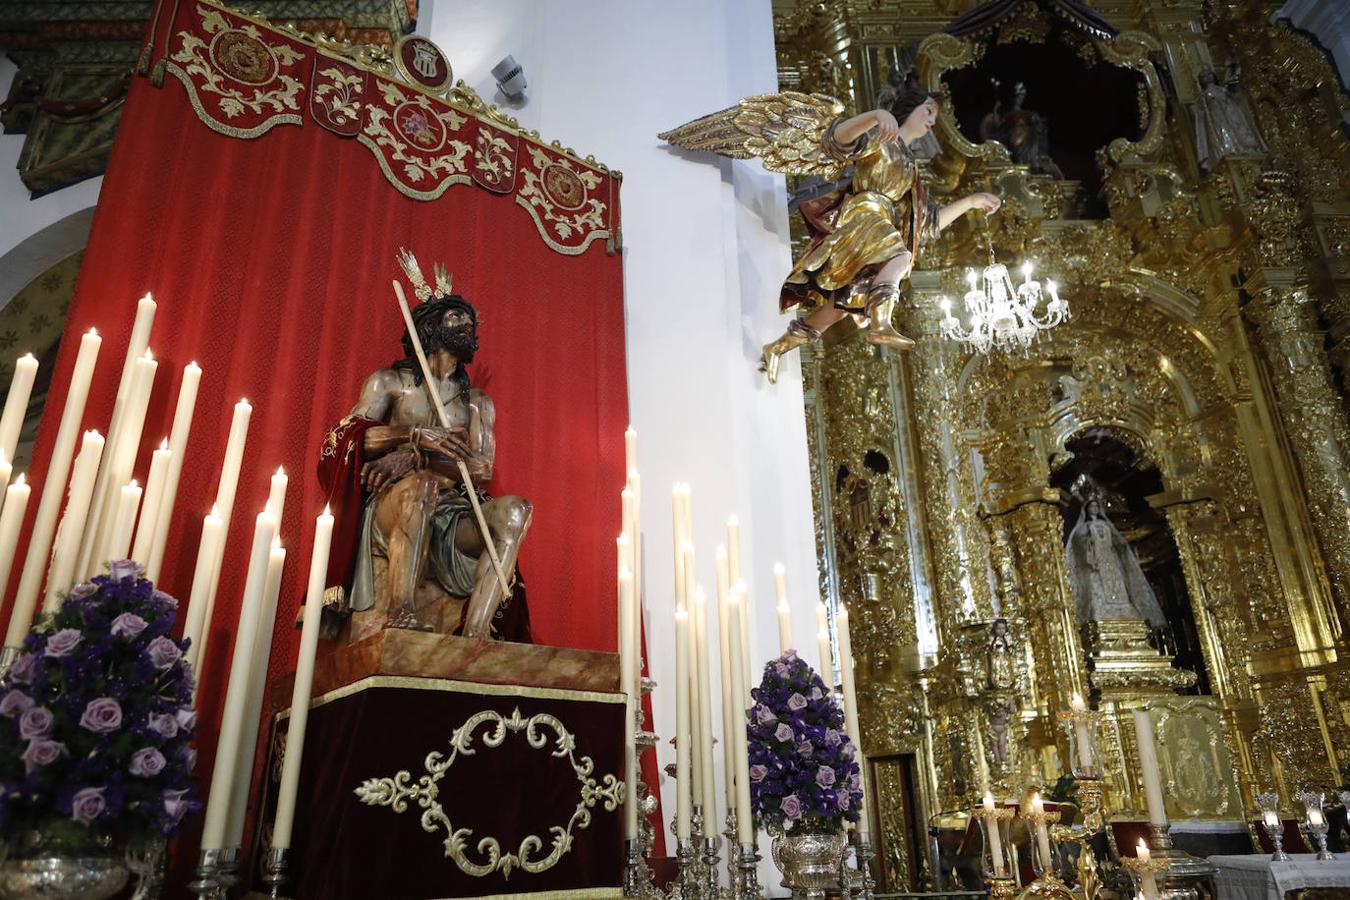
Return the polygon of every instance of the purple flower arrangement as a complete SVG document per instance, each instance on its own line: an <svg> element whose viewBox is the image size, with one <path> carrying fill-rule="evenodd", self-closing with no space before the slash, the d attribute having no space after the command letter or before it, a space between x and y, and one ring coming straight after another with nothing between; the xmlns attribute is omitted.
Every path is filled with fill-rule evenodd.
<svg viewBox="0 0 1350 900"><path fill-rule="evenodd" d="M0 681L0 829L11 835L30 829L77 840L82 835L138 839L175 834L187 814L197 808L191 771L195 758L192 740L196 719L192 703L193 675L183 655L188 643L171 637L178 601L153 587L136 562L111 562L108 573L73 588L58 613L44 617L26 639L23 650Z"/></svg>
<svg viewBox="0 0 1350 900"><path fill-rule="evenodd" d="M812 830L838 831L844 821L857 822L861 792L860 771L853 744L845 731L843 711L816 672L790 649L781 657L766 664L761 684L750 692L755 703L749 711L747 729L752 809L760 823Z"/></svg>

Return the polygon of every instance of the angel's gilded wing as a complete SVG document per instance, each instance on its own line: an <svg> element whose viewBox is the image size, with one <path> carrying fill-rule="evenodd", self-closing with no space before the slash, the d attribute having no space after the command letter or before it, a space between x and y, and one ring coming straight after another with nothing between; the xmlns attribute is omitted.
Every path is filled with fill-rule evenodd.
<svg viewBox="0 0 1350 900"><path fill-rule="evenodd" d="M743 98L736 106L699 118L657 136L683 149L711 152L736 159L761 158L767 170L795 175L818 175L832 179L837 178L847 162L829 155L823 143L828 128L844 111L843 104L827 95L786 91Z"/></svg>

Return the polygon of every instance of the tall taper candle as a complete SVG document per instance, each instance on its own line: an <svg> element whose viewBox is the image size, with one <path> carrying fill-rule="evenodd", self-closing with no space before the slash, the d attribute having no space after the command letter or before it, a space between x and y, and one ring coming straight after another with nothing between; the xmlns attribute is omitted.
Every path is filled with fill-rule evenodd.
<svg viewBox="0 0 1350 900"><path fill-rule="evenodd" d="M29 501L31 490L26 481L25 475L21 473L13 484L9 485L6 491L3 509L0 513L0 586L7 584L17 550L24 515ZM6 635L5 646L20 646L26 635L26 628L23 633Z"/></svg>
<svg viewBox="0 0 1350 900"><path fill-rule="evenodd" d="M633 615L630 620L627 643L635 663L632 691L634 696L640 697L639 691L642 668L642 595L643 573L643 544L641 522L641 480L636 468L630 468L628 475L628 487L632 493L632 526L630 534L632 561L632 602Z"/></svg>
<svg viewBox="0 0 1350 900"><path fill-rule="evenodd" d="M691 709L689 683L690 668L689 661L689 633L688 612L682 608L675 611L676 677L676 708L677 712L676 739L676 838L682 841L689 839L691 831L691 803L693 795L691 780Z"/></svg>
<svg viewBox="0 0 1350 900"><path fill-rule="evenodd" d="M742 679L743 693L741 698L743 707L749 708L750 702L749 689L755 682L751 638L751 631L749 625L749 611L750 597L747 585L743 582L733 582L733 592L739 596L738 616L741 647Z"/></svg>
<svg viewBox="0 0 1350 900"><path fill-rule="evenodd" d="M1089 737L1089 728L1084 718L1076 717L1073 721L1075 737L1077 763L1081 769L1089 771L1094 770L1094 760ZM1076 714L1082 714L1087 710L1081 694L1073 693L1071 701L1071 711Z"/></svg>
<svg viewBox="0 0 1350 900"><path fill-rule="evenodd" d="M1038 818L1035 829L1037 845L1039 851L1043 869L1048 872L1054 872L1054 866L1047 823L1044 818ZM1036 791L1032 798L1032 810L1039 816L1044 815L1044 803L1040 793Z"/></svg>
<svg viewBox="0 0 1350 900"><path fill-rule="evenodd" d="M26 636L48 566L54 533L65 492L67 478L101 341L95 330L91 329L82 338L46 475L45 488L40 499L14 604L10 627L11 634L16 622L21 625L20 636Z"/></svg>
<svg viewBox="0 0 1350 900"><path fill-rule="evenodd" d="M144 489L134 479L120 489L118 502L114 508L107 554L109 560L120 560L128 558L129 547Z"/></svg>
<svg viewBox="0 0 1350 900"><path fill-rule="evenodd" d="M202 370L195 362L190 362L183 371L169 442L169 447L172 454L161 503L161 509L157 514L152 548L147 566L147 577L152 581L158 580L167 541L190 432Z"/></svg>
<svg viewBox="0 0 1350 900"><path fill-rule="evenodd" d="M0 492L2 492L7 488L13 472L13 468L9 458L2 452L0 452ZM0 589L0 594L4 590Z"/></svg>
<svg viewBox="0 0 1350 900"><path fill-rule="evenodd" d="M1148 711L1144 709L1132 710L1139 753L1142 777L1150 825L1162 826L1168 823L1161 783L1161 776L1156 751L1153 726Z"/></svg>
<svg viewBox="0 0 1350 900"><path fill-rule="evenodd" d="M621 680L625 695L624 748L624 769L625 801L624 805L625 839L634 840L638 837L637 781L639 777L635 742L636 712L639 707L641 694L637 687L638 683L633 670L640 662L632 655L631 648L624 646L621 652ZM618 574L618 593L621 624L625 631L630 625L630 618L635 614L632 573L622 567Z"/></svg>
<svg viewBox="0 0 1350 900"><path fill-rule="evenodd" d="M233 784L239 770L239 761L244 752L242 741L253 662L250 657L257 635L258 622L262 614L273 540L276 534L276 520L269 510L257 515L249 566L246 578L223 712L201 843L202 849L223 849L234 845L227 842Z"/></svg>
<svg viewBox="0 0 1350 900"><path fill-rule="evenodd" d="M200 681L201 669L210 623L205 617L212 581L211 577L218 548L223 536L223 521L214 508L204 517L189 602L184 620L184 637L191 641L187 654L191 662L196 680Z"/></svg>
<svg viewBox="0 0 1350 900"><path fill-rule="evenodd" d="M715 833L716 805L715 778L713 759L713 737L711 704L710 659L708 629L708 605L706 595L702 587L697 586L694 593L692 612L697 654L694 661L697 676L698 694L699 745L697 749L704 775L699 800L703 807L705 823L710 823L707 834Z"/></svg>
<svg viewBox="0 0 1350 900"><path fill-rule="evenodd" d="M216 500L213 509L222 521L222 539L217 546L209 579L209 584L204 611L204 621L208 632L213 618L214 608L237 488L251 417L252 408L247 399L241 399L234 407L233 416L222 465Z"/></svg>
<svg viewBox="0 0 1350 900"><path fill-rule="evenodd" d="M866 763L861 742L854 672L854 662L851 646L850 623L847 608L841 605L836 614L836 629L839 648L839 666L841 671L846 727L853 742L860 773L863 798L859 805L859 821L857 826L860 839L866 839L870 831L868 812Z"/></svg>
<svg viewBox="0 0 1350 900"><path fill-rule="evenodd" d="M784 654L793 647L791 628L790 608L787 597L785 569L781 563L775 563L774 568L776 603L780 644L780 650Z"/></svg>
<svg viewBox="0 0 1350 900"><path fill-rule="evenodd" d="M73 586L75 569L81 539L89 510L100 461L105 448L105 439L96 431L85 432L79 456L76 461L70 482L69 497L49 571L43 612L53 612L60 607L61 596Z"/></svg>
<svg viewBox="0 0 1350 900"><path fill-rule="evenodd" d="M691 704L691 762L693 791L692 796L694 803L701 803L704 780L712 774L705 773L699 748L703 742L702 725L698 705L700 673L697 664L699 653L697 623L693 616L693 596L696 586L696 572L694 562L694 551L692 543L686 541L683 545L682 559L685 570L686 601L683 608L691 614L689 630L689 652L690 656L689 677Z"/></svg>
<svg viewBox="0 0 1350 900"><path fill-rule="evenodd" d="M989 841L989 850L993 865L995 876L1001 878L1006 877L1006 870L1001 833L997 819L991 815L986 818L986 834ZM996 807L992 794L986 791L983 797L983 807L986 813L992 813ZM865 819L860 819L859 827L862 834L862 823Z"/></svg>
<svg viewBox="0 0 1350 900"><path fill-rule="evenodd" d="M834 687L833 661L828 624L828 610L823 602L818 602L816 612L819 656L820 660L820 674L827 687L832 691Z"/></svg>
<svg viewBox="0 0 1350 900"><path fill-rule="evenodd" d="M722 721L725 793L728 810L735 807L735 745L732 737L736 702L731 674L730 630L729 623L735 611L728 606L730 595L725 547L718 545L715 555L718 607L720 698L719 706Z"/></svg>
<svg viewBox="0 0 1350 900"><path fill-rule="evenodd" d="M278 530L280 530L282 522L288 483L288 478L283 467L278 467L270 482L268 505L278 520Z"/></svg>
<svg viewBox="0 0 1350 900"><path fill-rule="evenodd" d="M158 449L153 452L139 519L136 529L131 558L147 567L147 571L158 519L162 509L163 496L168 474L172 453L165 438Z"/></svg>
<svg viewBox="0 0 1350 900"><path fill-rule="evenodd" d="M686 573L683 556L684 527L683 510L683 502L687 494L687 486L677 482L672 491L672 516L673 558L675 585L675 603L677 608L685 608L686 587L685 582Z"/></svg>
<svg viewBox="0 0 1350 900"><path fill-rule="evenodd" d="M1139 873L1142 891L1145 900L1159 900L1159 893L1155 873L1150 868L1142 868ZM1136 849L1136 858L1142 863L1148 864L1151 859L1151 852L1144 838L1139 838Z"/></svg>
<svg viewBox="0 0 1350 900"><path fill-rule="evenodd" d="M635 429L630 425L625 431L625 472L631 472L636 470L638 465L637 454L637 435Z"/></svg>
<svg viewBox="0 0 1350 900"><path fill-rule="evenodd" d="M317 517L304 611L304 616L287 728L286 749L280 779L271 847L279 849L290 848L292 831L314 672L334 519L328 507Z"/></svg>
<svg viewBox="0 0 1350 900"><path fill-rule="evenodd" d="M281 544L278 533L274 538L269 560L262 610L258 620L253 648L250 654L251 668L246 707L241 734L241 749L232 792L226 837L228 846L238 846L242 840L244 822L262 711L279 595L287 552Z"/></svg>
<svg viewBox="0 0 1350 900"><path fill-rule="evenodd" d="M742 642L739 607L742 601L740 592L733 589L725 607L729 612L728 620L732 690L731 710L732 714L732 727L727 739L733 746L738 840L743 849L752 848L755 842L750 796L746 714L744 674L744 666L741 658Z"/></svg>
<svg viewBox="0 0 1350 900"><path fill-rule="evenodd" d="M734 586L741 578L740 553L740 532L739 519L735 514L728 518L726 527L727 531L728 572L730 584Z"/></svg>
<svg viewBox="0 0 1350 900"><path fill-rule="evenodd" d="M28 406L39 363L32 353L26 353L16 361L15 368L3 412L0 416L0 453L8 460L13 461Z"/></svg>

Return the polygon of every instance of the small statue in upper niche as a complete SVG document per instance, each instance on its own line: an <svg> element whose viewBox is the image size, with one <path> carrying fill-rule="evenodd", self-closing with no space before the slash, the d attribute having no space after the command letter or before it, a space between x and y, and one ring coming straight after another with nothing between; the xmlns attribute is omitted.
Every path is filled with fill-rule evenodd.
<svg viewBox="0 0 1350 900"><path fill-rule="evenodd" d="M1266 153L1266 147L1257 129L1249 107L1241 93L1236 65L1229 65L1227 85L1220 85L1213 69L1207 67L1198 74L1200 92L1195 111L1195 143L1197 159L1202 171L1209 171L1219 160L1236 155L1260 155Z"/></svg>
<svg viewBox="0 0 1350 900"><path fill-rule="evenodd" d="M981 123L981 137L983 141L995 140L1007 148L1014 163L1028 166L1031 172L1051 175L1057 179L1064 179L1064 174L1049 155L1048 123L1040 113L1023 108L1027 92L1024 82L1016 82L1013 91L1012 107L1006 112L1001 110L1002 100L996 100L993 110L984 117ZM999 83L996 79L992 81L997 91Z"/></svg>
<svg viewBox="0 0 1350 900"><path fill-rule="evenodd" d="M1144 620L1154 627L1164 626L1165 618L1132 548L1104 513L1099 495L1090 492L1085 498L1077 523L1070 533L1066 546L1067 560L1072 590L1080 624L1105 620Z"/></svg>
<svg viewBox="0 0 1350 900"><path fill-rule="evenodd" d="M1003 618L996 618L991 627L991 636L987 651L987 688L995 690L1007 690L1014 686L1016 679L1016 665L1007 620Z"/></svg>
<svg viewBox="0 0 1350 900"><path fill-rule="evenodd" d="M991 193L975 193L942 205L927 195L911 146L929 133L938 115L942 95L907 87L896 94L889 106L845 117L843 103L825 95L790 92L753 96L658 136L676 146L742 159L758 157L769 171L825 178L829 192L797 203L813 239L789 273L779 299L783 313L803 306L807 314L792 321L783 335L763 347L760 367L773 382L782 355L820 339L822 332L851 315L866 323L868 341L905 350L915 343L893 327L891 320L901 288L920 255L957 217L974 210L994 213L1002 202ZM838 181L850 165L853 173L845 181Z"/></svg>

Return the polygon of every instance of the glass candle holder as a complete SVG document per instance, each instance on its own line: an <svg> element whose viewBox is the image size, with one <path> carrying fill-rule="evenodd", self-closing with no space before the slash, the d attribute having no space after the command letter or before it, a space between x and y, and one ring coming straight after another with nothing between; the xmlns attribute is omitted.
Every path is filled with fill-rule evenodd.
<svg viewBox="0 0 1350 900"><path fill-rule="evenodd" d="M1304 828L1318 846L1317 860L1331 860L1336 857L1327 850L1327 837L1329 826L1324 807L1325 794L1321 792L1303 791L1295 795L1305 808Z"/></svg>
<svg viewBox="0 0 1350 900"><path fill-rule="evenodd" d="M1099 712L1089 709L1080 695L1074 694L1069 710L1059 712L1057 717L1068 738L1070 769L1075 779L1099 779L1104 775L1098 737L1101 716Z"/></svg>
<svg viewBox="0 0 1350 900"><path fill-rule="evenodd" d="M1028 804L1023 805L1020 816L1026 821L1031 840L1033 870L1037 879L1055 875L1058 871L1058 864L1053 843L1050 838L1050 826L1058 823L1060 819L1060 812L1047 812L1039 793L1035 793Z"/></svg>
<svg viewBox="0 0 1350 900"><path fill-rule="evenodd" d="M1285 861L1289 859L1288 854L1284 852L1282 844L1285 827L1279 812L1279 795L1275 792L1260 794L1255 797L1260 813L1260 825L1274 847L1273 861Z"/></svg>
<svg viewBox="0 0 1350 900"><path fill-rule="evenodd" d="M1014 875L1014 866L1011 854L1012 843L1010 830L1014 809L997 806L990 793L986 792L983 803L972 810L972 814L978 822L983 839L982 874L987 881L1012 879Z"/></svg>

